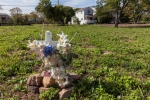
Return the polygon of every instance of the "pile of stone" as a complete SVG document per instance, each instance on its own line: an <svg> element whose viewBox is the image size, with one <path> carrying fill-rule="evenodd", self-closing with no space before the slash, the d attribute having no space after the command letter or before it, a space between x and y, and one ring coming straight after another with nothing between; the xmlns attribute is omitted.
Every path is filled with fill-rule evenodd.
<svg viewBox="0 0 150 100"><path fill-rule="evenodd" d="M52 77L48 76L46 76L43 74L36 74L30 75L27 81L28 88L28 92L31 92L35 94L44 92L45 91L49 90L50 86L51 87L59 88L59 92L58 95L59 93L59 98L62 99L70 97L72 89L73 89L72 83L78 80L81 76L77 74L73 73L70 73L69 76L69 84L67 84L67 85L63 87L59 87L59 86Z"/></svg>

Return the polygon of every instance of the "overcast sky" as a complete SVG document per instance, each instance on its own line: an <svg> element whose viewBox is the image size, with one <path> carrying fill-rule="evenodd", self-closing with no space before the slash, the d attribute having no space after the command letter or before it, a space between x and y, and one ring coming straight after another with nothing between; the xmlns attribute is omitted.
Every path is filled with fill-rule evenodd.
<svg viewBox="0 0 150 100"><path fill-rule="evenodd" d="M2 5L3 11L0 11L0 13L5 13L9 14L10 12L8 11L12 8L17 7L21 8L22 12L25 13L29 13L33 11L35 11L35 6L37 6L40 0L0 0L0 5ZM60 4L62 4L68 6L75 7L73 8L82 7L80 8L84 7L96 5L96 4L95 0L59 0ZM52 5L53 4L57 4L58 2L58 0L51 0Z"/></svg>

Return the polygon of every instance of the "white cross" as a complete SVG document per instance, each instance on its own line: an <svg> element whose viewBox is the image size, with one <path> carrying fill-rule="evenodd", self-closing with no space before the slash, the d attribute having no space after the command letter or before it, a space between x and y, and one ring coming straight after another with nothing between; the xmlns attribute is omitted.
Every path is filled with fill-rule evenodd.
<svg viewBox="0 0 150 100"><path fill-rule="evenodd" d="M56 46L57 42L58 41L53 41L52 38L52 33L50 31L46 31L45 34L45 39L46 45L48 42L49 45Z"/></svg>
<svg viewBox="0 0 150 100"><path fill-rule="evenodd" d="M55 46L56 46L58 42L57 41L53 41L52 38L52 33L50 31L46 31L45 34L45 41L41 40L37 40L36 39L35 44L39 45L40 44L44 44L46 46L50 45Z"/></svg>

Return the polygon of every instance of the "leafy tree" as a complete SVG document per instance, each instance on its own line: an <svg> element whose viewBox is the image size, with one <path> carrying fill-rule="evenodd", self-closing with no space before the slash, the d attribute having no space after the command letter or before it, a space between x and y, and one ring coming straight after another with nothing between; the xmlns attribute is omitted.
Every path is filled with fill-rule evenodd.
<svg viewBox="0 0 150 100"><path fill-rule="evenodd" d="M24 14L23 17L23 24L30 24L29 21L29 19L31 15L29 14Z"/></svg>
<svg viewBox="0 0 150 100"><path fill-rule="evenodd" d="M14 8L13 8L9 10L13 21L13 23L19 25L17 24L22 24L23 20L22 10L20 8L16 7Z"/></svg>
<svg viewBox="0 0 150 100"><path fill-rule="evenodd" d="M150 21L150 0L141 0L141 2L144 14L143 12L142 16L142 19L145 21Z"/></svg>
<svg viewBox="0 0 150 100"><path fill-rule="evenodd" d="M72 7L65 6L61 5L57 5L53 7L52 8L50 0L40 0L40 2L36 7L36 11L43 13L44 13L44 16L50 21L55 22L61 24L65 24L69 21L70 21L72 16L74 16L74 11Z"/></svg>
<svg viewBox="0 0 150 100"><path fill-rule="evenodd" d="M73 23L78 24L79 26L80 22L79 19L75 16L73 18Z"/></svg>
<svg viewBox="0 0 150 100"><path fill-rule="evenodd" d="M75 12L81 8L75 8L74 11Z"/></svg>
<svg viewBox="0 0 150 100"><path fill-rule="evenodd" d="M144 17L147 19L149 15L148 15L150 12L150 1L148 0L131 0L128 5L124 10L124 11L126 14L126 16L127 14L130 18L135 24L142 19L142 16L144 20ZM146 15L144 14L146 11L147 14Z"/></svg>
<svg viewBox="0 0 150 100"><path fill-rule="evenodd" d="M53 18L56 23L64 24L64 20L65 16L64 7L63 5L58 5L54 7L54 18Z"/></svg>
<svg viewBox="0 0 150 100"><path fill-rule="evenodd" d="M40 1L36 7L35 10L38 12L43 13L46 18L48 19L53 18L53 13L54 15L53 11L54 13L53 9L54 10L51 4L51 1L49 0L40 0Z"/></svg>
<svg viewBox="0 0 150 100"><path fill-rule="evenodd" d="M142 17L144 9L143 9L141 0L131 0L128 5L124 10L124 11L130 18L130 19L134 20L133 21L135 25Z"/></svg>
<svg viewBox="0 0 150 100"><path fill-rule="evenodd" d="M33 11L33 12L30 13L31 20L32 18L35 23L37 18L38 18L38 14L37 13Z"/></svg>
<svg viewBox="0 0 150 100"><path fill-rule="evenodd" d="M64 13L65 13L65 18L64 18L65 21L64 22L66 24L67 22L71 21L71 17L75 15L75 12L72 7L69 7L69 6L64 6ZM66 19L66 20L65 20Z"/></svg>
<svg viewBox="0 0 150 100"><path fill-rule="evenodd" d="M118 26L120 19L120 15L121 15L124 8L126 8L126 7L128 4L130 0L97 0L97 4L100 8L101 6L105 8L102 9L106 10L103 12L107 12L111 11L115 12L115 27L119 27Z"/></svg>
<svg viewBox="0 0 150 100"><path fill-rule="evenodd" d="M105 4L104 6L105 0L99 0L101 1L97 0L97 4L96 11L97 11L96 16L99 23L107 23L111 21L112 17L112 15L110 11L106 10L105 9Z"/></svg>

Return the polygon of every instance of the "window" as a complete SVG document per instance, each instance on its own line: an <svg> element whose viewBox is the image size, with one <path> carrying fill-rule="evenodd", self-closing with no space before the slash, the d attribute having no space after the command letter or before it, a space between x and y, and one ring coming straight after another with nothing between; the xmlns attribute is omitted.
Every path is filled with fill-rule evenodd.
<svg viewBox="0 0 150 100"><path fill-rule="evenodd" d="M90 13L90 10L88 10L88 13Z"/></svg>
<svg viewBox="0 0 150 100"><path fill-rule="evenodd" d="M83 20L83 18L80 19Z"/></svg>
<svg viewBox="0 0 150 100"><path fill-rule="evenodd" d="M82 15L82 10L81 13Z"/></svg>

